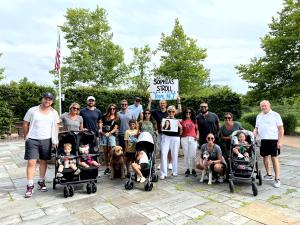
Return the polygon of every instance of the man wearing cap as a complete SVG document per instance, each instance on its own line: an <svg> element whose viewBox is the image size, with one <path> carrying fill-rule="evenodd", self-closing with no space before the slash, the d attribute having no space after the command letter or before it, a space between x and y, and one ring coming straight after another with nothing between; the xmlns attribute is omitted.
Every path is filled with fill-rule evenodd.
<svg viewBox="0 0 300 225"><path fill-rule="evenodd" d="M56 110L51 107L53 103L53 95L48 92L43 95L40 106L35 106L29 109L26 114L24 118L23 127L25 143L25 154L24 159L27 160L27 167L26 171L28 184L25 194L25 198L30 198L32 195L34 187L33 179L35 174L35 167L38 158L39 160L39 169L40 177L38 183L38 189L44 192L48 190L45 184L45 176L47 168L47 160L51 160L51 150L52 146L57 148L58 142L58 124L60 121L59 116Z"/></svg>
<svg viewBox="0 0 300 225"><path fill-rule="evenodd" d="M143 108L141 104L141 99L138 97L136 97L135 100L134 104L133 104L129 106L128 107L129 113L130 111L133 117L133 119L138 120L136 121L143 120Z"/></svg>
<svg viewBox="0 0 300 225"><path fill-rule="evenodd" d="M100 110L95 107L96 101L95 102L95 97L91 96L90 95L87 99L87 107L83 108L80 112L81 117L82 115L83 121L83 127L89 130L90 131L94 132L96 137L96 141L95 146L92 147L98 146L98 144L99 130L101 126L101 122L102 114Z"/></svg>

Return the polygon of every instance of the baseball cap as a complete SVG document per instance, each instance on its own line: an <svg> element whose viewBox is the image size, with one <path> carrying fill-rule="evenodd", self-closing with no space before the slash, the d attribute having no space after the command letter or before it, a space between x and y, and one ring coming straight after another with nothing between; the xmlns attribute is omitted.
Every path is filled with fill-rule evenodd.
<svg viewBox="0 0 300 225"><path fill-rule="evenodd" d="M95 100L95 97L91 96L90 95L87 99L87 101L92 100L96 101Z"/></svg>
<svg viewBox="0 0 300 225"><path fill-rule="evenodd" d="M47 92L43 94L43 98L50 98L52 101L54 97L53 96L50 92Z"/></svg>
<svg viewBox="0 0 300 225"><path fill-rule="evenodd" d="M141 98L140 97L136 97L135 100L136 102L140 102L141 100Z"/></svg>

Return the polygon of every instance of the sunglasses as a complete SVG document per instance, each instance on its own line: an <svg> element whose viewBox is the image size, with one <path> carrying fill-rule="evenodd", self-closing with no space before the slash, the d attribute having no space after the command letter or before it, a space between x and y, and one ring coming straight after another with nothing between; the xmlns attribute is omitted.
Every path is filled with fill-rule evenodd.
<svg viewBox="0 0 300 225"><path fill-rule="evenodd" d="M191 111L187 111L186 114L191 114Z"/></svg>
<svg viewBox="0 0 300 225"><path fill-rule="evenodd" d="M168 113L175 113L175 111L168 111Z"/></svg>
<svg viewBox="0 0 300 225"><path fill-rule="evenodd" d="M121 106L127 106L129 104L121 104Z"/></svg>
<svg viewBox="0 0 300 225"><path fill-rule="evenodd" d="M116 110L116 108L110 108L110 110Z"/></svg>
<svg viewBox="0 0 300 225"><path fill-rule="evenodd" d="M223 117L228 120L233 119L230 117Z"/></svg>
<svg viewBox="0 0 300 225"><path fill-rule="evenodd" d="M74 107L71 108L74 110L80 110L80 108Z"/></svg>
<svg viewBox="0 0 300 225"><path fill-rule="evenodd" d="M147 112L143 114L147 115L151 115L150 114L149 112Z"/></svg>
<svg viewBox="0 0 300 225"><path fill-rule="evenodd" d="M209 106L200 106L200 108L207 108Z"/></svg>
<svg viewBox="0 0 300 225"><path fill-rule="evenodd" d="M91 99L87 101L91 102L94 102L96 100Z"/></svg>
<svg viewBox="0 0 300 225"><path fill-rule="evenodd" d="M214 138L212 137L207 137L207 140L214 140Z"/></svg>

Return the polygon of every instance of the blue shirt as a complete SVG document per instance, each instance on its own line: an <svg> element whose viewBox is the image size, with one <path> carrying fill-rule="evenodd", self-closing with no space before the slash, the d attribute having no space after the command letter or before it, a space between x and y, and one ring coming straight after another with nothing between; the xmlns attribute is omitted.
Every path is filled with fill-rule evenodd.
<svg viewBox="0 0 300 225"><path fill-rule="evenodd" d="M140 114L141 113L143 112L143 108L141 104L140 103L137 107L134 103L133 105L128 106L128 109L131 113L133 117L133 119L137 120Z"/></svg>
<svg viewBox="0 0 300 225"><path fill-rule="evenodd" d="M119 130L118 135L124 136L127 129L128 130L129 128L129 122L132 118L133 120L133 116L128 110L127 112L121 111L120 110L117 114L119 119Z"/></svg>
<svg viewBox="0 0 300 225"><path fill-rule="evenodd" d="M96 108L93 110L91 110L86 107L80 111L80 115L82 116L83 120L83 127L88 129L89 130L94 132L97 137L99 136L98 123L101 119L102 118L102 114L100 110Z"/></svg>

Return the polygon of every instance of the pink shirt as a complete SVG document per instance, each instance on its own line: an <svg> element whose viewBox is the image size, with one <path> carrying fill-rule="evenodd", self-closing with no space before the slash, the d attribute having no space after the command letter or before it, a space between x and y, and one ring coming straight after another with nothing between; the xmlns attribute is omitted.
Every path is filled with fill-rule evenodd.
<svg viewBox="0 0 300 225"><path fill-rule="evenodd" d="M189 119L190 120L182 120L181 123L183 131L181 136L184 137L192 137L196 138L197 133L196 135L197 124L193 122L193 121Z"/></svg>

